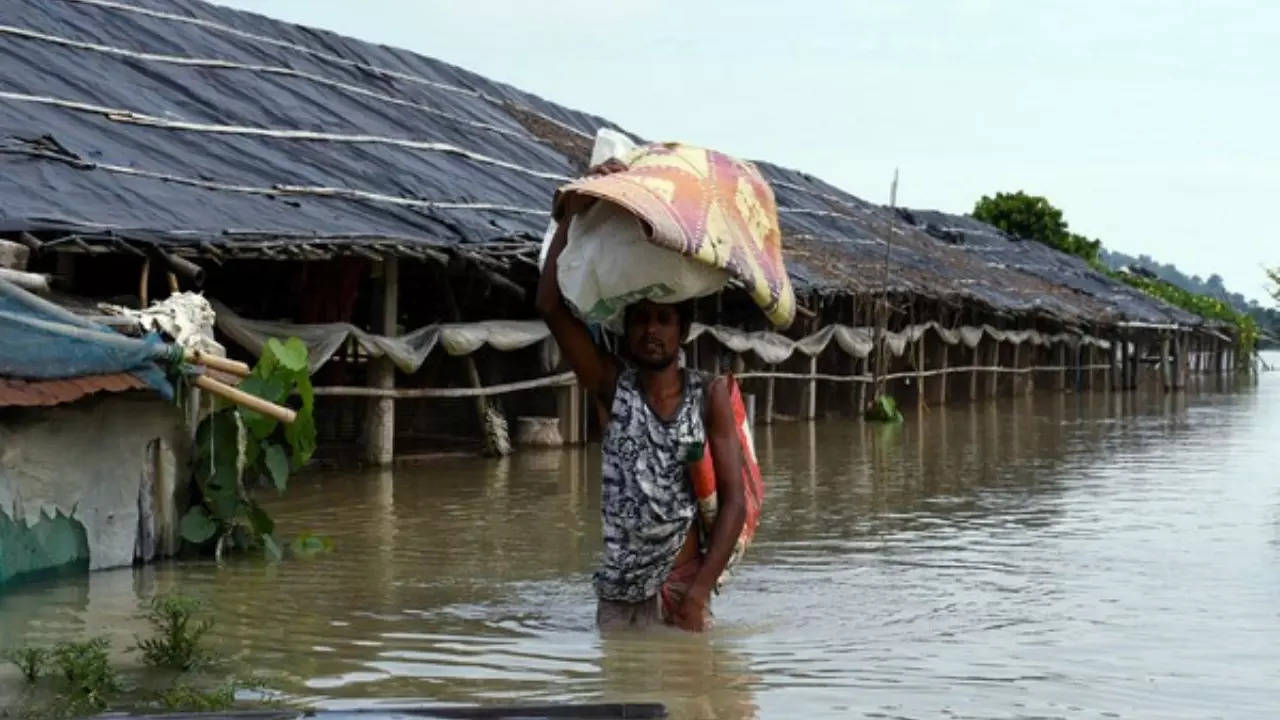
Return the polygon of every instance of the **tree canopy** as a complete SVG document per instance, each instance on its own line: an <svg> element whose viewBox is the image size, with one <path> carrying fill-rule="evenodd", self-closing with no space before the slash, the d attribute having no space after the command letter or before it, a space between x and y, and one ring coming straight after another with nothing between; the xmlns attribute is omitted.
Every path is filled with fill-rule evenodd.
<svg viewBox="0 0 1280 720"><path fill-rule="evenodd" d="M1079 256L1093 264L1098 264L1101 242L1070 231L1062 212L1042 196L1029 195L1022 191L1011 193L1000 192L993 196L983 196L975 205L972 215L977 219L995 226L1006 232L1021 238L1040 242L1065 252Z"/></svg>

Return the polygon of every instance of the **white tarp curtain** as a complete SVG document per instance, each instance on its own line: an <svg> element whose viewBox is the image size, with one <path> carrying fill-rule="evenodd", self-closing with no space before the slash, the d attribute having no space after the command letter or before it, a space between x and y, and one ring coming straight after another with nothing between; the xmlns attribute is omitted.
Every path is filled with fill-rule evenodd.
<svg viewBox="0 0 1280 720"><path fill-rule="evenodd" d="M252 320L241 318L220 304L214 304L217 311L217 328L257 356L268 338L298 337L307 346L310 373L314 373L327 362L350 337L373 357L388 357L404 373L414 373L438 344L447 354L456 356L470 354L486 344L503 351L515 350L535 344L548 337L549 331L541 321L487 321L475 323L433 324L394 338L368 333L348 323L302 324Z"/></svg>
<svg viewBox="0 0 1280 720"><path fill-rule="evenodd" d="M310 372L315 373L351 337L373 357L388 357L403 373L415 372L438 344L452 356L468 355L486 344L503 352L524 348L549 338L549 331L542 321L491 320L473 323L433 324L394 338L372 334L347 323L300 324L242 319L214 300L218 330L258 356L268 337L297 337L308 347ZM799 340L768 331L746 331L724 326L709 326L695 323L690 330L690 342L706 333L735 353L751 352L768 364L780 364L797 352L811 357L822 353L834 340L843 353L865 359L874 349L875 328L831 325ZM1047 336L1034 330L1005 331L988 326L947 329L934 322L912 325L899 332L885 332L885 341L890 354L901 356L909 343L917 341L931 329L946 343L976 347L983 337L1014 344L1030 343L1045 347L1062 341L1071 346L1090 345L1109 350L1110 342L1098 338L1064 333Z"/></svg>

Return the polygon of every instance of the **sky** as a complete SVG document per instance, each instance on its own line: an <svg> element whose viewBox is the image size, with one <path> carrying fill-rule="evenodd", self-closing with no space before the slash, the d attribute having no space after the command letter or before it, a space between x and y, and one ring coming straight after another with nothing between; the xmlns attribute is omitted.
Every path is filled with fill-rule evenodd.
<svg viewBox="0 0 1280 720"><path fill-rule="evenodd" d="M1280 239L1262 211L1280 196L1280 3L1002 0L740 0L713 2L678 0L416 0L218 0L222 4L419 52L519 87L557 103L602 116L647 139L684 141L809 172L870 201L886 203L895 167L901 172L897 202L905 206L967 213L983 194L1020 190L1044 196L1063 211L1072 230L1102 241L1107 248L1175 264L1188 275L1221 274L1228 289L1269 304L1262 265L1280 265Z"/></svg>

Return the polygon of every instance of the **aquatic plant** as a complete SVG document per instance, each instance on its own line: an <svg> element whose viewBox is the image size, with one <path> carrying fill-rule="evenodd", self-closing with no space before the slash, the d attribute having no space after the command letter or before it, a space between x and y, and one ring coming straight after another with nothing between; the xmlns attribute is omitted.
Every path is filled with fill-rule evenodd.
<svg viewBox="0 0 1280 720"><path fill-rule="evenodd" d="M864 414L865 420L876 422L895 423L903 421L903 416L898 407L895 399L888 395L878 395Z"/></svg>
<svg viewBox="0 0 1280 720"><path fill-rule="evenodd" d="M61 697L70 713L75 714L82 710L102 710L107 707L109 699L123 689L119 676L109 662L108 656L109 640L99 637L84 641L59 643L52 651L52 660L66 682L66 692Z"/></svg>
<svg viewBox="0 0 1280 720"><path fill-rule="evenodd" d="M49 650L45 648L27 646L23 646L6 651L4 655L5 659L17 666L27 682L32 683L36 682L42 673L49 658Z"/></svg>
<svg viewBox="0 0 1280 720"><path fill-rule="evenodd" d="M154 703L164 710L184 712L207 712L231 709L235 702L235 695L239 685L234 681L228 681L210 690L202 690L186 683L178 683L156 694Z"/></svg>
<svg viewBox="0 0 1280 720"><path fill-rule="evenodd" d="M202 646L203 640L215 624L211 618L199 617L207 608L204 600L175 593L154 596L147 604L144 616L154 629L151 638L139 639L137 647L142 653L145 664L155 667L162 667L184 672L207 666L215 659L215 655Z"/></svg>
<svg viewBox="0 0 1280 720"><path fill-rule="evenodd" d="M195 481L200 498L182 518L180 529L183 539L220 557L224 549L262 549L270 559L280 559L284 550L274 534L274 520L246 491L245 480L267 479L279 492L285 491L290 473L302 467L315 451L314 396L308 373L306 346L296 337L284 342L271 338L265 344L259 361L238 388L279 405L296 396L300 400L296 420L289 425L239 406L221 407L203 420L197 429L194 455Z"/></svg>

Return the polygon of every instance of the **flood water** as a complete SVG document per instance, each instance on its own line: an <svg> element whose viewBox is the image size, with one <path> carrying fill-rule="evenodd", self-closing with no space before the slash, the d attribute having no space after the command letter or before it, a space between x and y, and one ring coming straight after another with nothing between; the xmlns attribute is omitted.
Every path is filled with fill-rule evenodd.
<svg viewBox="0 0 1280 720"><path fill-rule="evenodd" d="M338 545L331 555L270 566L253 560L162 565L28 584L0 595L0 645L106 633L124 648L143 627L133 616L140 599L175 587L213 600L220 646L292 698L330 709L378 703L659 701L677 717L1126 718L1280 717L1280 372L1248 387L1224 393L1192 390L1184 397L1051 394L931 410L896 429L833 421L757 428L757 443L768 491L762 525L743 567L715 605L718 627L705 637L675 633L600 637L588 578L599 546L598 454L574 452L526 452L500 462L457 457L385 473L309 475L270 505L283 532L329 533ZM0 672L0 692L16 686L12 667Z"/></svg>

